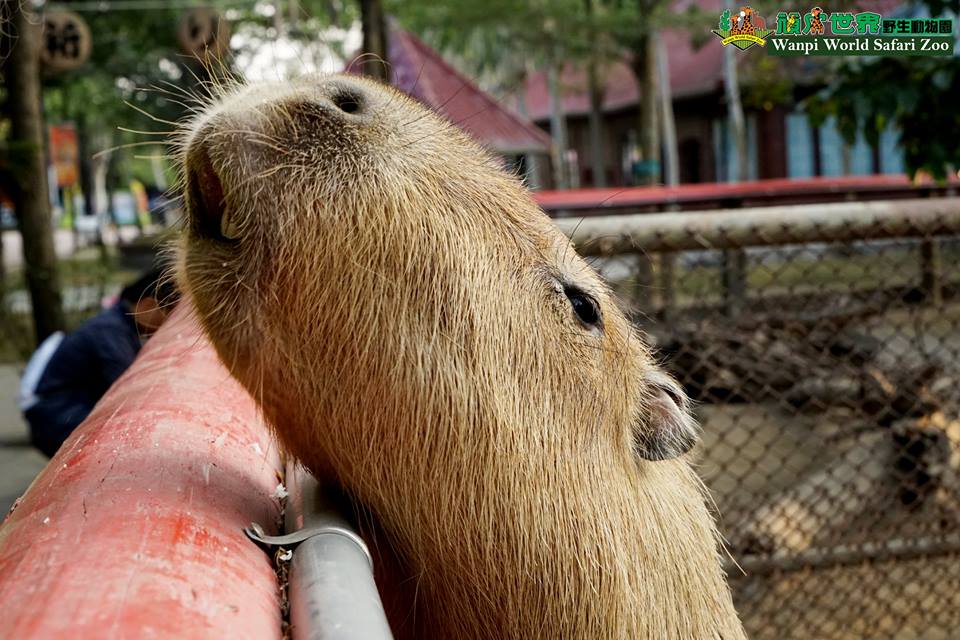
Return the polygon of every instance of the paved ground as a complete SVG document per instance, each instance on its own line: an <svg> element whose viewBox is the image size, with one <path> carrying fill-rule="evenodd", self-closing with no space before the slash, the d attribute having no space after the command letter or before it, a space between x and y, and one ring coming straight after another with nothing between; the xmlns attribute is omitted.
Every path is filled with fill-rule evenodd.
<svg viewBox="0 0 960 640"><path fill-rule="evenodd" d="M0 365L0 521L12 504L26 489L37 474L47 464L47 458L29 446L27 429L16 406L15 398L19 380L19 366L7 365Z"/></svg>

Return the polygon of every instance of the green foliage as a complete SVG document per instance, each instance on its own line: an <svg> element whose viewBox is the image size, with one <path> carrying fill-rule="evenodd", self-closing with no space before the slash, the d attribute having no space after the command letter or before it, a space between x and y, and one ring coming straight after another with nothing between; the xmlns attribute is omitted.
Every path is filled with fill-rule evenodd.
<svg viewBox="0 0 960 640"><path fill-rule="evenodd" d="M134 155L165 155L169 149L162 144L125 148L134 143L140 145L148 141L164 142L174 127L168 123L179 121L187 112L191 101L190 94L198 95L203 91L196 77L203 74L199 64L180 52L177 42L177 25L185 10L157 8L142 11L116 10L82 13L93 34L93 45L90 58L82 67L70 72L46 76L44 80L44 102L48 123L70 121L86 131L90 155L117 146L117 166L123 169L116 176L118 183L125 184L131 177L126 169ZM60 4L69 9L70 1ZM157 132L156 135L133 132Z"/></svg>
<svg viewBox="0 0 960 640"><path fill-rule="evenodd" d="M923 3L927 6L932 16L941 15L945 12L949 11L955 14L960 12L960 0L927 0Z"/></svg>
<svg viewBox="0 0 960 640"><path fill-rule="evenodd" d="M770 110L775 105L789 104L793 99L794 83L789 73L785 72L783 60L769 56L752 56L748 61L749 66L745 70L741 91L743 104L745 108Z"/></svg>
<svg viewBox="0 0 960 640"><path fill-rule="evenodd" d="M875 146L881 133L891 122L899 132L907 170L912 175L922 170L943 181L950 169L960 166L960 121L953 106L960 103L960 61L956 58L917 58L882 58L860 64L850 63L841 67L835 80L824 91L809 98L805 104L813 125L818 125L831 115L835 117L838 129L851 145L861 130L868 143Z"/></svg>
<svg viewBox="0 0 960 640"><path fill-rule="evenodd" d="M869 144L876 145L882 132L891 122L899 132L906 167L911 176L922 170L943 181L950 171L960 167L960 119L957 115L955 105L960 104L960 58L911 57L897 58L890 57L863 61L856 59L841 65L826 88L804 102L813 125L817 126L830 116L835 116L838 129L851 145L861 130ZM960 12L960 0L923 0L931 16L943 15L943 11Z"/></svg>
<svg viewBox="0 0 960 640"><path fill-rule="evenodd" d="M730 11L725 9L722 14L718 26L718 30L723 31L729 31L731 28Z"/></svg>
<svg viewBox="0 0 960 640"><path fill-rule="evenodd" d="M537 63L557 55L572 56L575 52L586 53L586 21L584 0L556 0L552 2L526 2L519 0L491 0L481 3L470 0L445 0L427 3L401 0L387 0L384 7L388 13L397 16L403 26L421 35L437 48L469 58L474 73L482 74L503 66L513 66L518 63L531 62Z"/></svg>
<svg viewBox="0 0 960 640"><path fill-rule="evenodd" d="M251 2L248 6L232 4L228 14L234 27L233 31L238 37L232 39L233 52L237 58L270 48L280 38L299 42L298 60L302 66L325 62L328 51L341 58L347 58L356 52L345 49L342 37L360 19L359 2L355 0L275 0L271 2ZM294 64L287 68L276 68L276 77L302 73L301 69ZM331 27L342 33L331 34Z"/></svg>
<svg viewBox="0 0 960 640"><path fill-rule="evenodd" d="M152 170L141 156L161 156L169 153L167 142L176 122L181 121L207 92L199 80L208 76L200 63L181 52L177 40L177 27L187 8L165 8L158 2L143 10L109 9L97 12L85 10L81 12L93 35L91 58L78 70L44 77L44 106L48 123L73 122L86 132L90 155L113 148L112 173L116 184L124 185L134 176L152 183ZM349 26L359 17L358 3L354 0L280 0L270 3L278 12L275 18L262 10L269 3L248 1L214 0L210 4L218 7L230 20L233 33L250 28L266 42L276 38L278 26L285 36L313 42L320 31L330 25ZM214 67L214 75L223 77L232 73L228 62ZM69 9L73 1L65 0L56 5ZM0 156L8 154L0 147Z"/></svg>
<svg viewBox="0 0 960 640"><path fill-rule="evenodd" d="M592 62L602 69L605 63L622 60L642 42L643 35L668 23L672 28L685 27L694 7L680 14L670 11L668 0L491 0L481 3L470 0L440 0L429 2L411 2L407 0L385 0L386 10L398 18L402 26L415 32L448 57L458 61L467 73L485 80L487 86L498 84L500 90L508 90L532 70L559 61L582 65ZM696 23L699 30L717 18L714 12L709 21Z"/></svg>

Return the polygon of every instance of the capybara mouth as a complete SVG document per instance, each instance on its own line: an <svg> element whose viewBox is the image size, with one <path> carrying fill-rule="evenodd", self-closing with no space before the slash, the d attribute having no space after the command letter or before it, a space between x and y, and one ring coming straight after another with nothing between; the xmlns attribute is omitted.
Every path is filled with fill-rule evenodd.
<svg viewBox="0 0 960 640"><path fill-rule="evenodd" d="M200 237L223 242L231 242L239 239L239 232L236 224L227 208L223 184L206 149L202 147L190 149L187 159L187 205L193 231Z"/></svg>

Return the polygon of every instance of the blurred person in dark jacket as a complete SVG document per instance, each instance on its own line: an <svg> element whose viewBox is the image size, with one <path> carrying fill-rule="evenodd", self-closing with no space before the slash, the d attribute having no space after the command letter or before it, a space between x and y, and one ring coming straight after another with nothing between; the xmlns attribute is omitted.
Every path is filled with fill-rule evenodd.
<svg viewBox="0 0 960 640"><path fill-rule="evenodd" d="M58 332L46 339L32 356L21 381L18 403L29 426L32 444L51 458L70 434L89 414L108 389L133 362L144 340L154 333L164 321L175 303L176 293L169 279L164 277L162 269L153 269L124 288L117 302L86 322L68 336Z"/></svg>

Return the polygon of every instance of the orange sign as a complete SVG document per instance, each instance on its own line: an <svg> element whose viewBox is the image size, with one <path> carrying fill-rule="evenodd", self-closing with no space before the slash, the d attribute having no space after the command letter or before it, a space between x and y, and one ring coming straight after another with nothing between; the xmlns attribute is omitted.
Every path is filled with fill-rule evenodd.
<svg viewBox="0 0 960 640"><path fill-rule="evenodd" d="M63 124L50 126L50 142L52 161L56 171L58 187L62 188L72 186L78 182L78 167L79 155L76 130L73 124Z"/></svg>

